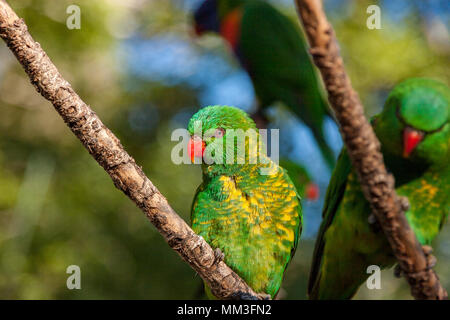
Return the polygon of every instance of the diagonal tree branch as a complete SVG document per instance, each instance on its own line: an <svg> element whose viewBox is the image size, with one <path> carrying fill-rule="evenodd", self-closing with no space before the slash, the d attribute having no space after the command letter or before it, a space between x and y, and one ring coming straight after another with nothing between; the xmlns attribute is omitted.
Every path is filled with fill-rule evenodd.
<svg viewBox="0 0 450 320"><path fill-rule="evenodd" d="M364 114L362 105L357 94L352 87L350 80L345 70L333 29L326 17L320 0L295 0L297 8L311 47L310 51L316 64L320 71L328 93L329 101L339 122L343 138L353 164L357 171L365 197L369 201L373 213L379 222L410 285L412 295L417 299L447 299L447 294L445 290L440 284L437 276L427 263L427 259L420 245L408 223L404 214L407 203L406 199L397 197L394 187L394 179L386 170L380 148L380 144Z"/></svg>
<svg viewBox="0 0 450 320"><path fill-rule="evenodd" d="M95 159L105 170L110 176L115 186L123 192L139 207L158 230L170 246L174 250L198 273L209 286L216 297L224 299L261 299L267 296L257 294L232 270L225 263L206 242L203 238L195 234L191 228L175 212L164 197L146 176L141 168L136 164L134 159L126 152L117 137L104 125L96 114L81 99L62 76L38 43L33 40L23 20L19 18L11 8L4 0L0 0L0 36L6 43L23 67L38 92L52 103L54 107L71 130Z"/></svg>

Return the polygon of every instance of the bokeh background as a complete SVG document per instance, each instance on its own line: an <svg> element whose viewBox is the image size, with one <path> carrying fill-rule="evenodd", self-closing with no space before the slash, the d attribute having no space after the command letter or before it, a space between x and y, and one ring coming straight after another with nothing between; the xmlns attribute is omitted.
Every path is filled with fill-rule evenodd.
<svg viewBox="0 0 450 320"><path fill-rule="evenodd" d="M172 251L142 213L122 193L115 189L110 179L70 132L49 103L36 93L19 65L4 44L0 42L0 299L179 299L202 298L200 277ZM170 140L172 130L185 127L191 115L202 106L213 104L231 104L250 112L254 111L255 99L251 82L220 38L211 35L196 40L190 25L192 11L202 0L96 0L9 0L10 4L27 23L31 34L43 47L66 79L117 136L178 213L188 222L194 192L201 180L200 167L192 165L174 165L170 159L171 148L177 143ZM393 0L375 1L325 0L326 11L335 28L347 69L370 117L379 111L390 89L399 81L412 76L428 76L450 83L450 2L446 0ZM305 299L307 280L315 236L321 219L321 206L330 174L319 154L310 132L281 106L274 105L268 114L273 127L281 128L282 155L302 164L322 189L319 201L304 201L306 227L296 255L287 272L281 295L284 299ZM367 290L364 285L356 296L360 299L410 299L409 289L404 279L394 279L391 269L382 273L382 290ZM444 286L450 289L450 228L448 224L433 245L438 261L436 269ZM368 30L366 9L371 3L381 6L382 30ZM68 30L66 7L76 3L81 9L81 30ZM81 290L68 290L66 268L73 263L81 268ZM293 20L297 19L292 0L270 1ZM338 153L342 144L336 126L326 123L328 139Z"/></svg>

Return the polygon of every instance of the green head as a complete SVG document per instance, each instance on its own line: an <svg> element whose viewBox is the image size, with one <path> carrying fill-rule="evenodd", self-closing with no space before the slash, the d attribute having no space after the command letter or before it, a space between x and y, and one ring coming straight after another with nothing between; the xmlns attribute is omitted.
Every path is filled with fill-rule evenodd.
<svg viewBox="0 0 450 320"><path fill-rule="evenodd" d="M435 80L420 78L411 78L397 85L389 95L382 112L374 118L373 122L375 131L384 149L393 155L397 155L415 162L420 162L430 164L442 163L447 162L450 154L450 128L449 124L450 114L450 92L448 86Z"/></svg>
<svg viewBox="0 0 450 320"><path fill-rule="evenodd" d="M188 149L190 156L193 161L197 157L202 157L207 166L220 165L226 167L233 164L244 164L248 163L249 158L249 144L253 150L257 145L257 140L259 136L255 123L245 112L237 108L229 106L209 106L202 109L192 116L188 125L188 130L191 137ZM214 162L211 162L213 157L216 157Z"/></svg>
<svg viewBox="0 0 450 320"><path fill-rule="evenodd" d="M254 129L256 128L254 121L249 117L247 113L240 109L232 106L224 106L217 105L213 106L208 106L203 108L193 115L188 124L188 130L191 135L193 135L196 129L195 122L197 122L197 125L201 124L202 134L204 135L208 130L220 128L225 130L230 129L241 129L246 130L251 128Z"/></svg>

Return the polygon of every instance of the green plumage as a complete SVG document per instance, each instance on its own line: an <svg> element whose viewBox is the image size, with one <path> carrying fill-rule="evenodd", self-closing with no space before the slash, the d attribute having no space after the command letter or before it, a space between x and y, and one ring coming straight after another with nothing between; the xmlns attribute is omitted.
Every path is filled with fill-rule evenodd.
<svg viewBox="0 0 450 320"><path fill-rule="evenodd" d="M257 0L217 0L218 11L221 35L230 42L237 38L237 42L231 44L235 53L242 65L248 72L252 80L261 108L265 108L276 102L281 102L299 117L312 131L323 155L330 167L334 167L335 161L334 154L326 142L324 136L323 127L324 119L329 113L328 104L321 84L308 53L308 47L300 28L287 17L266 2Z"/></svg>
<svg viewBox="0 0 450 320"><path fill-rule="evenodd" d="M203 182L198 189L193 202L191 220L193 230L200 235L214 248L219 248L224 254L226 263L257 292L270 294L274 298L280 287L284 272L296 249L301 230L302 220L300 199L292 182L284 170L258 151L258 155L267 163L251 164L247 155L244 164L227 164L226 161L231 154L224 152L224 164L202 164ZM202 124L202 134L211 129L222 128L225 136L206 139L207 148L222 140L224 144L232 129L256 129L253 121L242 111L233 107L212 106L204 108L192 117L188 128L192 136L195 134L195 122ZM263 168L270 168L272 175L260 174ZM246 155L252 147L247 140L246 147ZM236 147L232 150L237 151Z"/></svg>
<svg viewBox="0 0 450 320"><path fill-rule="evenodd" d="M386 166L395 176L397 194L409 198L410 208L406 213L407 219L421 244L429 245L439 232L450 211L450 161L450 127L449 123L450 93L448 87L437 81L417 78L408 80L396 86L389 96L382 113L373 118L373 127L381 143ZM362 193L356 173L352 168L348 155L344 148L339 158L328 188L323 213L323 220L316 244L308 290L310 299L349 299L354 295L359 287L368 278L367 267L374 264L384 268L392 266L395 262L391 249L382 231L374 231L368 222L370 208ZM423 139L408 157L403 155L403 133L406 126L424 133Z"/></svg>

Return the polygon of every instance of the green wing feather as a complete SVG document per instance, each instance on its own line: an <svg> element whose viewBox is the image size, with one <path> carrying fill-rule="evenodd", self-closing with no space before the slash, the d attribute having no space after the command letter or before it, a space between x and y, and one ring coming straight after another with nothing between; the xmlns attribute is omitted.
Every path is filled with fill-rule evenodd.
<svg viewBox="0 0 450 320"><path fill-rule="evenodd" d="M225 262L251 286L255 291L268 293L274 298L280 287L284 272L296 249L301 229L301 207L299 197L292 182L284 170L280 169L277 175L261 175L255 171L244 176L218 176L204 182L199 189L194 200L192 212L192 229L203 237L213 248L220 248L225 256Z"/></svg>
<svg viewBox="0 0 450 320"><path fill-rule="evenodd" d="M351 162L345 148L344 147L340 154L326 193L323 211L323 221L317 236L317 240L315 246L308 285L308 295L315 296L320 280L320 271L325 243L325 233L333 221L336 212L343 197L346 188L347 178L351 170Z"/></svg>

